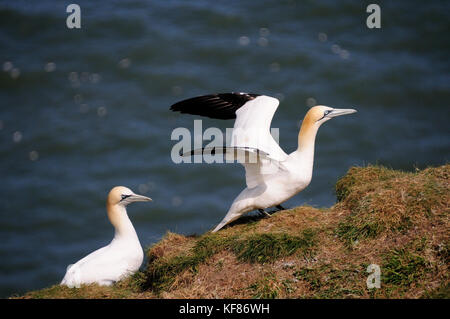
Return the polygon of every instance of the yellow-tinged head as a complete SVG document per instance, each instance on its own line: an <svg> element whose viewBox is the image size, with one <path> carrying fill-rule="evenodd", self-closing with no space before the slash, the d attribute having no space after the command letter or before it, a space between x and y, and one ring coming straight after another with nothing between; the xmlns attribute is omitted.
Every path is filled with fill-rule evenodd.
<svg viewBox="0 0 450 319"><path fill-rule="evenodd" d="M119 205L125 206L133 202L146 201L152 201L152 199L148 197L141 195L136 194L128 188L123 186L115 186L109 193L107 200L107 204L108 206Z"/></svg>
<svg viewBox="0 0 450 319"><path fill-rule="evenodd" d="M311 108L304 117L299 135L299 148L305 146L313 144L314 142L317 131L320 125L334 117L354 113L358 111L351 109L338 109L329 107L327 106L319 105Z"/></svg>
<svg viewBox="0 0 450 319"><path fill-rule="evenodd" d="M126 207L129 203L141 201L152 201L152 199L148 197L136 194L127 187L119 186L115 186L109 193L106 206L109 220L114 227L116 231L116 236L127 236L129 235L136 236L136 233L129 219L126 211Z"/></svg>
<svg viewBox="0 0 450 319"><path fill-rule="evenodd" d="M321 124L334 117L354 113L358 111L351 109L337 109L322 105L318 105L311 108L307 113L304 119L307 123L312 124Z"/></svg>

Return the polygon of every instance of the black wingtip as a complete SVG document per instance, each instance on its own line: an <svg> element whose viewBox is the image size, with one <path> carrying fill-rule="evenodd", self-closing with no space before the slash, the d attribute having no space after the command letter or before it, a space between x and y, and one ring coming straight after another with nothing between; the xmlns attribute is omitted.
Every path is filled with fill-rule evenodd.
<svg viewBox="0 0 450 319"><path fill-rule="evenodd" d="M236 118L235 112L247 102L254 99L259 96L259 94L239 92L233 92L231 93L224 93L205 95L191 98L177 102L170 107L171 111L196 115L206 116L207 117L221 119L232 119Z"/></svg>

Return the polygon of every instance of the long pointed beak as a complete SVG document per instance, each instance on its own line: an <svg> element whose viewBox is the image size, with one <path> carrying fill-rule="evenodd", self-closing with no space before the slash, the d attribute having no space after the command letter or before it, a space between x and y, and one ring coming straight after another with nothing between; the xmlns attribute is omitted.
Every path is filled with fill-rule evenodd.
<svg viewBox="0 0 450 319"><path fill-rule="evenodd" d="M356 110L352 109L333 109L331 113L328 114L328 117L335 117L343 115L350 114L357 112Z"/></svg>
<svg viewBox="0 0 450 319"><path fill-rule="evenodd" d="M129 201L132 202L139 202L152 201L152 199L148 197L141 195L136 194L132 194L129 198Z"/></svg>

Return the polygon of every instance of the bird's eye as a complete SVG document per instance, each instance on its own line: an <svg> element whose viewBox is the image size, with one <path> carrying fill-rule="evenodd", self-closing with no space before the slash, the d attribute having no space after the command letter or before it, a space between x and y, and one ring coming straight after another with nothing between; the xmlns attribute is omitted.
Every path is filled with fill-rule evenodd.
<svg viewBox="0 0 450 319"><path fill-rule="evenodd" d="M121 200L123 200L131 196L132 195L126 195L122 194L121 196Z"/></svg>
<svg viewBox="0 0 450 319"><path fill-rule="evenodd" d="M331 113L333 111L331 110L326 110L324 113L325 116Z"/></svg>

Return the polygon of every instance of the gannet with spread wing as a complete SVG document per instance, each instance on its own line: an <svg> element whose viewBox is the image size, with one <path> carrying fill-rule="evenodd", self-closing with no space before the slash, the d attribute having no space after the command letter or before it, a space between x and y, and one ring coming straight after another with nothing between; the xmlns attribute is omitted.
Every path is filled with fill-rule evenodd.
<svg viewBox="0 0 450 319"><path fill-rule="evenodd" d="M221 119L235 119L231 140L231 145L222 149L218 148L195 150L182 155L202 154L224 152L225 156L232 154L245 166L247 187L241 192L233 202L226 215L212 232L216 232L245 213L256 209L267 214L264 209L275 206L282 210L281 204L307 187L311 181L313 169L315 137L320 125L334 117L357 112L353 109L338 109L320 105L312 107L304 117L298 137L298 148L289 155L282 150L270 133L270 127L273 116L279 104L278 99L263 95L243 93L223 93L196 97L181 101L171 106L172 111Z"/></svg>
<svg viewBox="0 0 450 319"><path fill-rule="evenodd" d="M143 251L136 232L127 214L126 206L132 202L145 201L151 201L151 198L133 193L130 189L122 186L116 186L109 193L106 206L109 220L115 229L115 234L113 239L110 244L91 253L74 264L68 266L67 271L60 285L65 285L71 287L80 287L81 284L90 284L95 283L108 286L136 272L142 264L143 258Z"/></svg>

